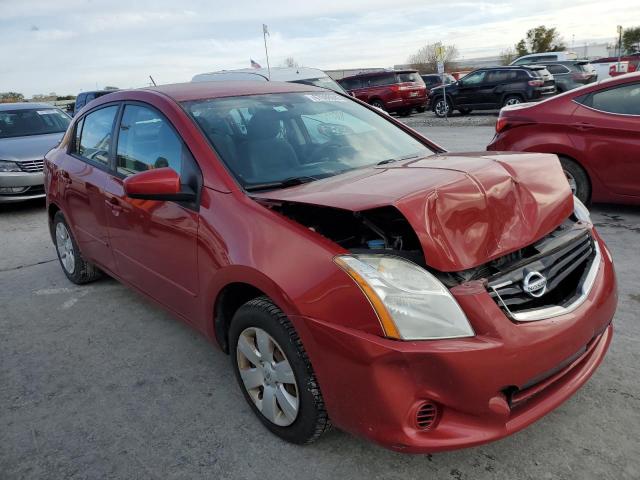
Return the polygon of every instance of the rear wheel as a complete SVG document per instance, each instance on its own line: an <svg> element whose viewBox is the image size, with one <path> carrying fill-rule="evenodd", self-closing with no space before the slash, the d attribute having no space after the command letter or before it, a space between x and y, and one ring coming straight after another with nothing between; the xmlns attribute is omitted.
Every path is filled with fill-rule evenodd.
<svg viewBox="0 0 640 480"><path fill-rule="evenodd" d="M260 420L270 431L283 439L296 444L305 444L313 441L329 428L330 424L319 387L313 369L299 337L293 326L283 312L266 297L259 297L244 304L234 315L229 333L231 360L238 382L248 403Z"/></svg>
<svg viewBox="0 0 640 480"><path fill-rule="evenodd" d="M371 105L382 110L386 111L385 104L380 100L375 100L371 102Z"/></svg>
<svg viewBox="0 0 640 480"><path fill-rule="evenodd" d="M441 98L436 99L434 105L433 110L436 116L441 118L446 116L450 116L453 110L451 104L446 100L442 96Z"/></svg>
<svg viewBox="0 0 640 480"><path fill-rule="evenodd" d="M560 161L564 172L573 194L581 201L585 204L589 202L591 194L591 185L587 174L581 166L577 162L565 157L560 157Z"/></svg>
<svg viewBox="0 0 640 480"><path fill-rule="evenodd" d="M103 275L100 270L92 264L84 260L80 253L76 242L72 235L69 227L62 212L58 211L54 216L53 223L54 241L58 258L61 266L65 274L70 281L76 284L86 284L99 278Z"/></svg>
<svg viewBox="0 0 640 480"><path fill-rule="evenodd" d="M503 106L515 105L519 104L523 102L522 97L521 97L517 95L510 95L504 98Z"/></svg>

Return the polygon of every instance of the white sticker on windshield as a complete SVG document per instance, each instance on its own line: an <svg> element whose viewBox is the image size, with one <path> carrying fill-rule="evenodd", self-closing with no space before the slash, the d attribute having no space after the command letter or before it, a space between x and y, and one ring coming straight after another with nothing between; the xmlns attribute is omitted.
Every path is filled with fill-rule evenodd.
<svg viewBox="0 0 640 480"><path fill-rule="evenodd" d="M42 115L55 114L57 113L57 111L53 109L49 110L38 110L37 113L38 115Z"/></svg>
<svg viewBox="0 0 640 480"><path fill-rule="evenodd" d="M288 109L284 106L275 106L272 108L278 112L286 112L287 110Z"/></svg>
<svg viewBox="0 0 640 480"><path fill-rule="evenodd" d="M305 94L304 96L308 98L314 102L344 102L347 100L341 96L337 94L328 92L327 93L323 93L311 94Z"/></svg>

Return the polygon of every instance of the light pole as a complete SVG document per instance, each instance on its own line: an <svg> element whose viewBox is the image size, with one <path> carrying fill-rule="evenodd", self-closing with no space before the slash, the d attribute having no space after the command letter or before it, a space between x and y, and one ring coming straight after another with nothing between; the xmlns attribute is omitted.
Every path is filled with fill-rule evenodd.
<svg viewBox="0 0 640 480"><path fill-rule="evenodd" d="M268 73L269 80L271 80L270 77L270 67L268 53L266 37L269 35L268 28L266 24L263 24L263 34L265 50L266 58L267 59Z"/></svg>

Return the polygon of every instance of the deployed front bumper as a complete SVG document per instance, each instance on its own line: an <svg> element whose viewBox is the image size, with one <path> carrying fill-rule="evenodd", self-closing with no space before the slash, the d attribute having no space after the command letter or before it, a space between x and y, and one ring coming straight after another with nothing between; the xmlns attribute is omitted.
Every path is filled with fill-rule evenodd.
<svg viewBox="0 0 640 480"><path fill-rule="evenodd" d="M422 453L469 447L498 439L524 428L561 404L586 382L603 359L611 340L612 332L611 322L617 303L615 276L609 254L602 255L596 280L586 301L577 309L564 315L534 322L518 323L509 320L490 297L481 282L473 282L451 289L472 323L477 335L466 339L402 342L382 338L304 317L293 317L316 372L330 417L335 425L354 434L366 437L388 448L400 451ZM440 411L437 424L428 431L417 427L416 411L425 400L436 404Z"/></svg>
<svg viewBox="0 0 640 480"><path fill-rule="evenodd" d="M45 196L44 187L43 172L37 172L33 173L25 172L2 172L0 175L0 203L16 202L38 198L42 198ZM14 189L18 188L20 191L9 191L4 189Z"/></svg>

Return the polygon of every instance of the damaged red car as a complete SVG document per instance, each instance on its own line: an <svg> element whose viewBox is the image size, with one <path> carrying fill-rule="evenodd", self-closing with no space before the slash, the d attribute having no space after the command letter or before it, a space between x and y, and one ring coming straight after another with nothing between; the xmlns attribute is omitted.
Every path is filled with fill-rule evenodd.
<svg viewBox="0 0 640 480"><path fill-rule="evenodd" d="M397 121L351 97L313 87L286 83L215 82L165 86L118 92L91 102L75 117L61 144L46 156L45 174L50 231L64 272L71 282L86 283L107 274L149 297L204 334L227 353L247 403L267 429L290 442L309 443L332 425L400 452L433 452L472 446L495 440L524 428L564 402L589 379L603 359L612 339L612 321L617 301L615 276L610 253L591 223L588 210L573 197L557 156L527 153L451 154Z"/></svg>

